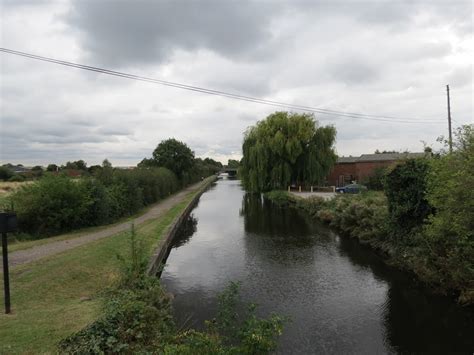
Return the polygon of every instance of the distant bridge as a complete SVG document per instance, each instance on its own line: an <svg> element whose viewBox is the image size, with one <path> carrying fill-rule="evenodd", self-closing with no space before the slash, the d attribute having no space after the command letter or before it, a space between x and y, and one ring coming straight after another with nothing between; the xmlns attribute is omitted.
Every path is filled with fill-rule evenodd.
<svg viewBox="0 0 474 355"><path fill-rule="evenodd" d="M219 174L227 173L228 175L233 177L237 175L237 173L238 169L236 168L224 168L219 171Z"/></svg>

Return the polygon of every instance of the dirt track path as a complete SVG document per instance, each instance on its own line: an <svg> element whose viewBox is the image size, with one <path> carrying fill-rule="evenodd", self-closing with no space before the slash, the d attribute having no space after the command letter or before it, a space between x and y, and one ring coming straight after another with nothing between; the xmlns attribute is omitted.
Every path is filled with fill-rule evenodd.
<svg viewBox="0 0 474 355"><path fill-rule="evenodd" d="M96 232L65 240L48 243L27 249L9 253L9 264L10 268L35 261L45 257L54 255L94 241L105 238L130 229L132 222L137 226L149 220L157 218L161 216L174 206L184 200L184 199L189 192L198 190L205 182L199 182L179 192L156 204L148 211L144 214L132 220L111 226L110 227ZM0 262L0 264L0 270L4 268ZM0 260L2 259L0 255Z"/></svg>

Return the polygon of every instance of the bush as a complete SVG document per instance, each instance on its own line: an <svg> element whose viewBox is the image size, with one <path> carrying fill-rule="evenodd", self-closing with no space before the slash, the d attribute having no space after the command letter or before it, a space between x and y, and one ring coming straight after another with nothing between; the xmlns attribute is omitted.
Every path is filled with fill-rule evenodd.
<svg viewBox="0 0 474 355"><path fill-rule="evenodd" d="M457 134L456 150L431 161L431 167L427 182L427 199L437 213L430 216L423 232L423 239L419 244L426 247L422 249L419 255L424 261L423 271L430 270L423 273L427 280L434 283L447 285L449 288L461 290L466 295L470 292L471 302L474 298L474 263L473 259L474 251L474 182L474 131L467 125L463 130L459 130Z"/></svg>
<svg viewBox="0 0 474 355"><path fill-rule="evenodd" d="M85 219L88 209L92 202L89 197L85 184L81 183L77 183L66 177L58 176L46 176L37 183L28 185L23 187L14 194L12 198L18 217L18 222L21 230L36 235L42 234L49 235L66 231L71 229L80 227L88 223Z"/></svg>
<svg viewBox="0 0 474 355"><path fill-rule="evenodd" d="M8 180L10 182L22 182L26 180L24 176L23 175L15 174L11 176Z"/></svg>
<svg viewBox="0 0 474 355"><path fill-rule="evenodd" d="M330 207L319 211L318 216L324 220L329 221L330 225L342 231L351 237L355 237L362 241L381 240L385 238L386 232L387 216L388 216L386 199L381 193L367 193L350 196L337 196L328 206Z"/></svg>
<svg viewBox="0 0 474 355"><path fill-rule="evenodd" d="M11 198L17 211L20 231L29 233L36 236L41 235L46 236L60 233L83 227L100 225L113 222L119 218L135 213L145 206L156 202L177 190L179 185L176 177L169 169L162 168L123 170L115 170L110 167L104 167L95 178L82 178L76 181L64 176L49 175L42 178L37 183L26 186L14 193Z"/></svg>
<svg viewBox="0 0 474 355"><path fill-rule="evenodd" d="M0 166L0 179L5 181L10 179L14 174L9 168L4 166Z"/></svg>
<svg viewBox="0 0 474 355"><path fill-rule="evenodd" d="M409 159L394 167L386 176L384 189L387 197L392 234L399 236L406 236L415 228L421 227L427 218L432 212L432 208L428 202L426 195L427 185L427 175L429 171L429 161L426 159Z"/></svg>
<svg viewBox="0 0 474 355"><path fill-rule="evenodd" d="M380 191L384 189L384 185L385 179L387 172L387 168L385 167L377 167L376 169L375 167L373 174L368 177L363 183L365 185L371 190L375 190Z"/></svg>

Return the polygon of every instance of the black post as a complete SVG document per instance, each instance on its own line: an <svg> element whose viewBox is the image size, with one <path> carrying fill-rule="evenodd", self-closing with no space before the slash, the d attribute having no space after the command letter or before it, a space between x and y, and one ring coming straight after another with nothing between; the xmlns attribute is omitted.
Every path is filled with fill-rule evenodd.
<svg viewBox="0 0 474 355"><path fill-rule="evenodd" d="M11 307L10 302L10 292L9 277L8 260L7 237L7 233L3 232L5 233L2 233L2 242L3 262L3 266L4 288L4 292L5 314L9 314L11 310L10 307Z"/></svg>

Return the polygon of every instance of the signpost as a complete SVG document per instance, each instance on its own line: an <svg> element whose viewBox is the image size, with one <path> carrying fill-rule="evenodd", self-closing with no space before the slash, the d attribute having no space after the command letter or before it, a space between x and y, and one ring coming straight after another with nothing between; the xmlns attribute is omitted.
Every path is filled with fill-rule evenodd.
<svg viewBox="0 0 474 355"><path fill-rule="evenodd" d="M11 212L0 212L0 232L2 235L2 242L3 264L4 290L5 313L7 314L11 312L10 295L9 275L8 262L8 250L7 233L16 230L17 226L17 221L16 214Z"/></svg>

